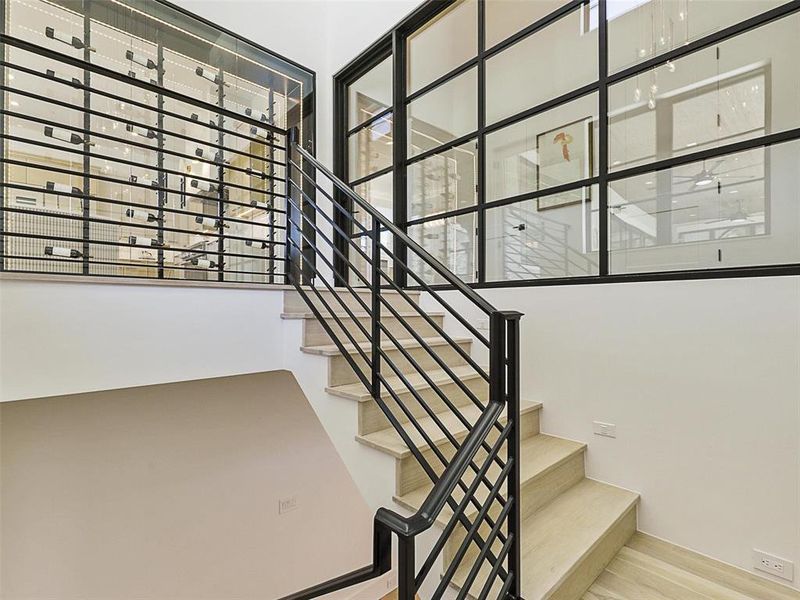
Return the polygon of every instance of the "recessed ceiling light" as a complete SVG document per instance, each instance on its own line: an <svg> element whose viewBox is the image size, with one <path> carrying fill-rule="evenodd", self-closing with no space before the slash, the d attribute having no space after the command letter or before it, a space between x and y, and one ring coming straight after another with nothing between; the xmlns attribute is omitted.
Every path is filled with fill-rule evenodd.
<svg viewBox="0 0 800 600"><path fill-rule="evenodd" d="M687 148L696 146L699 144L696 142L689 142L691 143L687 143L686 146Z"/></svg>
<svg viewBox="0 0 800 600"><path fill-rule="evenodd" d="M731 190L730 189L729 194L738 194L739 192L739 190Z"/></svg>

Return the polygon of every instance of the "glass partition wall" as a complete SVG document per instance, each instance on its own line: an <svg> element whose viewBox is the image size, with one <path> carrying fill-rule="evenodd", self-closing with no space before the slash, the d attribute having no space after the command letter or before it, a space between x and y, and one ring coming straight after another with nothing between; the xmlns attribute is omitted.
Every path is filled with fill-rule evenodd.
<svg viewBox="0 0 800 600"><path fill-rule="evenodd" d="M337 120L347 116L349 131L335 131L337 148L344 150L338 172L419 244L467 282L481 286L800 273L800 74L791 64L800 49L800 2L777 0L539 0L462 0L426 3L335 76ZM438 283L434 272L425 272L413 254L398 246L394 254L428 282ZM411 285L400 268L394 270L396 280Z"/></svg>
<svg viewBox="0 0 800 600"><path fill-rule="evenodd" d="M165 3L147 0L6 0L0 9L3 38L0 44L3 113L0 128L2 270L87 275L257 283L284 283L286 139L278 132L297 125L306 148L312 148L314 74L296 64Z"/></svg>

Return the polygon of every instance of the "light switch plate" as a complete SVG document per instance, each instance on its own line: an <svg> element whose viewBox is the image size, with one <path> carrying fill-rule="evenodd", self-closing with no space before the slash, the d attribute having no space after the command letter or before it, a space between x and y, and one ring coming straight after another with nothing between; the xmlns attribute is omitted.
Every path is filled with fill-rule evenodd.
<svg viewBox="0 0 800 600"><path fill-rule="evenodd" d="M614 424L606 423L598 421L593 421L593 430L595 435L603 436L605 437L616 438L616 425Z"/></svg>

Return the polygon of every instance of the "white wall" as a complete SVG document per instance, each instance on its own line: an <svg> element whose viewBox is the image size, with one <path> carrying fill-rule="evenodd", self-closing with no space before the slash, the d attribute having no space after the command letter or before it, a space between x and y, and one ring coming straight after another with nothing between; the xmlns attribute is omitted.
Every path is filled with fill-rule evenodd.
<svg viewBox="0 0 800 600"><path fill-rule="evenodd" d="M481 291L497 307L525 312L521 323L522 397L543 402L543 431L588 443L588 476L641 492L640 530L750 570L754 547L800 563L800 277L538 287ZM592 435L593 420L617 424L616 440ZM447 297L461 303L452 292ZM474 314L464 305L464 314Z"/></svg>
<svg viewBox="0 0 800 600"><path fill-rule="evenodd" d="M0 279L0 402L13 400L281 369L284 355L283 324L280 318L283 296L280 290L181 287L128 284L78 283Z"/></svg>
<svg viewBox="0 0 800 600"><path fill-rule="evenodd" d="M0 547L3 556L0 595L7 599L48 598L164 599L277 598L369 563L371 555L371 514L291 372L276 372L7 403L1 405L0 465L3 532ZM295 496L297 509L279 514L279 500Z"/></svg>

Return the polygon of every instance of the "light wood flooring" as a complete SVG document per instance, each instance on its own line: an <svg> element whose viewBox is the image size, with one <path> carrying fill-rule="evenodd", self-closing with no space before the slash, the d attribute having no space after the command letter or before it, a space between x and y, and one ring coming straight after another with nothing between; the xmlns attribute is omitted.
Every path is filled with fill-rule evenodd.
<svg viewBox="0 0 800 600"><path fill-rule="evenodd" d="M641 533L636 533L617 555L585 594L582 600L800 600L800 593L752 574Z"/></svg>

